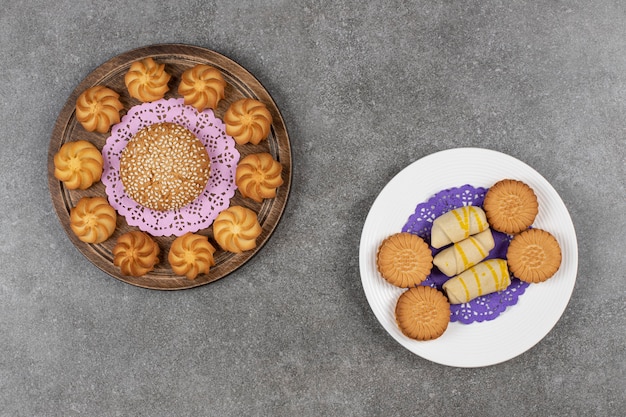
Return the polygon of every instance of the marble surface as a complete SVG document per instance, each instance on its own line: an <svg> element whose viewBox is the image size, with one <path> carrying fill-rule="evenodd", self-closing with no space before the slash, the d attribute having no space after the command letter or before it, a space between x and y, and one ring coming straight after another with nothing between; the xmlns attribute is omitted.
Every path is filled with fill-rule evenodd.
<svg viewBox="0 0 626 417"><path fill-rule="evenodd" d="M532 2L528 1L285 1L233 2L211 1L4 1L0 15L0 126L0 204L4 211L0 219L0 416L394 416L398 415L617 416L626 412L625 256L626 54L626 3L617 0ZM137 288L114 279L94 267L71 244L54 213L47 185L47 150L53 125L69 94L88 73L107 60L132 48L159 43L188 43L212 49L242 64L264 84L281 110L291 137L294 163L292 191L284 216L266 247L246 265L221 281L191 290L167 293ZM532 166L556 188L570 212L578 236L579 264L577 280L568 308L551 332L529 351L502 364L474 369L448 367L427 361L403 348L386 333L371 311L361 286L358 254L361 229L371 204L385 184L409 163L436 151L465 146L489 148L509 154Z"/></svg>

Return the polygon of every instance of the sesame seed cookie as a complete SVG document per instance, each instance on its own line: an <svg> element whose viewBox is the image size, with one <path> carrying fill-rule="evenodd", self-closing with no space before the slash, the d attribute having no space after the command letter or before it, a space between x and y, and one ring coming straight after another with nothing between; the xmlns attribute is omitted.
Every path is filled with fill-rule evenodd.
<svg viewBox="0 0 626 417"><path fill-rule="evenodd" d="M178 209L192 202L204 191L210 175L210 162L208 153L201 142L191 131L180 125L172 123L158 123L146 127L138 132L128 143L122 152L120 160L120 175L126 194L138 203L153 210L162 211Z"/></svg>

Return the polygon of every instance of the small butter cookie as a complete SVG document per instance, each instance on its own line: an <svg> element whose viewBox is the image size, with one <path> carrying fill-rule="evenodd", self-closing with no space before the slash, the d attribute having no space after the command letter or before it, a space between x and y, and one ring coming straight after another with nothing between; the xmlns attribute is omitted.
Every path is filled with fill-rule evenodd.
<svg viewBox="0 0 626 417"><path fill-rule="evenodd" d="M229 107L224 116L224 121L226 128L226 133L234 139L238 145L243 145L249 143L257 145L268 136L272 122L272 116L265 104L257 100L248 98L244 98L234 102Z"/></svg>
<svg viewBox="0 0 626 417"><path fill-rule="evenodd" d="M525 231L515 236L508 247L507 254L507 258L509 267L514 276L525 282L536 283L545 281L556 273L560 266L562 258L562 255L559 243L553 235L544 230L534 228Z"/></svg>
<svg viewBox="0 0 626 417"><path fill-rule="evenodd" d="M181 81L178 88L178 93L183 96L185 105L189 105L195 108L200 112L207 108L215 109L221 99L224 99L226 83L220 71L210 66L203 64L197 64L197 65L185 71L181 77Z"/></svg>
<svg viewBox="0 0 626 417"><path fill-rule="evenodd" d="M377 267L382 277L390 283L396 286L405 288L412 287L419 284L426 279L433 266L433 259L432 254L428 246L423 239L414 234L402 232L404 233L397 233L386 238L379 247L377 254Z"/></svg>
<svg viewBox="0 0 626 417"><path fill-rule="evenodd" d="M101 152L90 142L83 140L79 140L65 143L54 156L54 164L55 168L54 173L55 178L63 182L68 189L79 189L84 190L90 187L95 183L100 181L103 169L103 158Z"/></svg>
<svg viewBox="0 0 626 417"><path fill-rule="evenodd" d="M447 328L450 320L450 305L447 299L441 292L434 288L427 286L419 286L408 289L400 296L397 302L395 311L396 319L398 325L403 334L413 339L423 341L435 339L441 336Z"/></svg>
<svg viewBox="0 0 626 417"><path fill-rule="evenodd" d="M272 198L276 197L276 189L284 183L281 176L282 169L282 165L277 161L268 153L256 153L247 156L240 160L236 170L236 184L243 197L251 198L253 200L260 203L266 198Z"/></svg>
<svg viewBox="0 0 626 417"><path fill-rule="evenodd" d="M213 224L213 229L214 239L223 250L234 253L239 253L256 248L256 239L262 233L262 228L259 224L257 214L250 209L242 206L232 206L220 212Z"/></svg>
<svg viewBox="0 0 626 417"><path fill-rule="evenodd" d="M510 179L505 179L495 183L486 193L483 206L488 221L492 228L498 231L510 234L515 234L527 229L532 225L538 213L538 203L537 198L534 192L528 185L521 181Z"/></svg>
<svg viewBox="0 0 626 417"><path fill-rule="evenodd" d="M168 256L168 260L174 273L178 275L185 275L188 279L193 280L201 273L208 274L211 267L215 265L215 261L213 255L216 250L209 242L207 236L189 233L185 234L176 238L172 244Z"/></svg>
<svg viewBox="0 0 626 417"><path fill-rule="evenodd" d="M150 236L143 232L137 231L131 231L120 236L112 250L114 257L114 265L118 267L123 275L138 277L144 275L153 270L155 265L159 262L158 256L160 252L159 246Z"/></svg>
<svg viewBox="0 0 626 417"><path fill-rule="evenodd" d="M133 62L125 76L125 84L128 90L130 96L144 102L152 102L163 98L165 94L169 89L168 83L171 77L165 70L165 65L156 63L152 58L148 57L138 61Z"/></svg>
<svg viewBox="0 0 626 417"><path fill-rule="evenodd" d="M79 240L88 243L98 244L108 239L115 232L117 216L116 212L104 197L84 197L79 200L75 207L70 210L70 227Z"/></svg>
<svg viewBox="0 0 626 417"><path fill-rule="evenodd" d="M118 93L102 85L98 85L87 89L79 96L76 102L76 119L80 122L84 129L90 132L106 133L112 125L120 122L120 112L124 107L120 100Z"/></svg>

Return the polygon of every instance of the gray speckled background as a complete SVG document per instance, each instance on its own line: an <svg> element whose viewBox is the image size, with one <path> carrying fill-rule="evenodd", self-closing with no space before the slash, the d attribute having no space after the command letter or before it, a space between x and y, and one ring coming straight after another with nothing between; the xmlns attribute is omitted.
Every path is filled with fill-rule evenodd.
<svg viewBox="0 0 626 417"><path fill-rule="evenodd" d="M315 1L205 2L196 0L127 2L102 0L98 2L25 0L18 2L4 1L0 13L0 171L0 264L0 416L253 416L406 416L410 415L619 416L626 410L625 256L626 34L626 3L618 0L533 2L495 0L390 2ZM242 64L264 84L282 111L291 139L294 162L292 194L278 229L259 255L227 278L191 291L163 292L140 289L111 278L92 265L73 247L55 216L47 186L47 151L52 127L69 94L88 73L120 52L155 43L189 43L213 49ZM406 165L435 151L464 146L484 147L507 153L534 167L554 186L570 211L579 240L579 271L571 301L556 327L531 350L502 364L478 369L451 368L430 362L404 349L387 334L371 311L360 283L358 252L361 229L371 204L384 185Z"/></svg>

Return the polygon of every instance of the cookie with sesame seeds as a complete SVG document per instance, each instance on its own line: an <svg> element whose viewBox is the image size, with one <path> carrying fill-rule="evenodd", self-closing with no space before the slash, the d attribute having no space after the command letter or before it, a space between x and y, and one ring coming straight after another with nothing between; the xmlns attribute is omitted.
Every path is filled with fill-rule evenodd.
<svg viewBox="0 0 626 417"><path fill-rule="evenodd" d="M124 149L120 159L120 177L126 194L138 203L153 210L162 211L180 209L193 201L205 190L210 174L210 159L205 147L192 132L183 126L173 123L164 122L150 125L137 132Z"/></svg>

